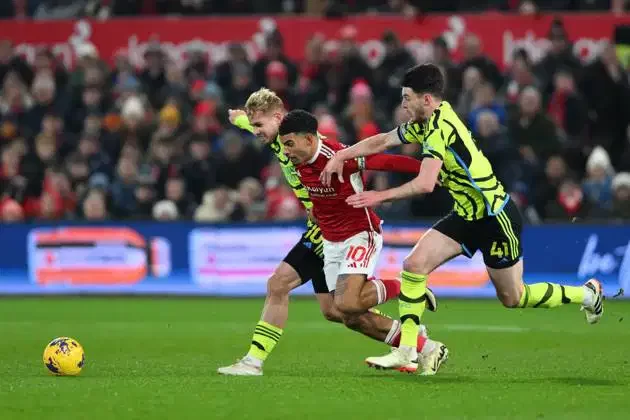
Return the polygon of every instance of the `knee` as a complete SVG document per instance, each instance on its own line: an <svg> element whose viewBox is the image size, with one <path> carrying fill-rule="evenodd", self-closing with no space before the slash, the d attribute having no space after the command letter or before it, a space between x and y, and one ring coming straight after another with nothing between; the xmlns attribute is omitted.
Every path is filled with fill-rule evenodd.
<svg viewBox="0 0 630 420"><path fill-rule="evenodd" d="M520 303L520 299L521 297L519 292L515 290L509 290L505 291L497 291L497 296L500 301L504 307L509 308L518 308Z"/></svg>
<svg viewBox="0 0 630 420"><path fill-rule="evenodd" d="M425 257L419 256L407 256L403 262L403 270L411 273L422 274L429 274L430 269L428 266L428 262Z"/></svg>
<svg viewBox="0 0 630 420"><path fill-rule="evenodd" d="M269 297L278 298L282 298L287 297L291 289L290 282L285 277L280 275L274 274L269 279L267 283L267 293Z"/></svg>
<svg viewBox="0 0 630 420"><path fill-rule="evenodd" d="M338 309L334 306L330 306L330 307L321 308L322 314L324 318L328 321L338 323L342 323L343 319L341 314Z"/></svg>

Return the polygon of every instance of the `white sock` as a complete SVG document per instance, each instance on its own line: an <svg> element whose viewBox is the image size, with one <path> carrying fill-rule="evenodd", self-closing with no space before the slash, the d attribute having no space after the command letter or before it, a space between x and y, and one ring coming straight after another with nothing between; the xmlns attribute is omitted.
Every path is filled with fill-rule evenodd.
<svg viewBox="0 0 630 420"><path fill-rule="evenodd" d="M391 345L393 340L400 332L400 322L397 320L393 320L391 329L390 330L384 341L386 344Z"/></svg>
<svg viewBox="0 0 630 420"><path fill-rule="evenodd" d="M421 351L421 355L426 355L434 351L437 346L436 342L430 339L427 339Z"/></svg>
<svg viewBox="0 0 630 420"><path fill-rule="evenodd" d="M583 306L588 307L592 307L595 303L595 293L589 288L585 286L582 286L585 290Z"/></svg>
<svg viewBox="0 0 630 420"><path fill-rule="evenodd" d="M377 294L377 298L378 304L381 304L385 302L387 292L384 284L380 279L375 279L371 281L375 286Z"/></svg>
<svg viewBox="0 0 630 420"><path fill-rule="evenodd" d="M261 368L263 364L263 361L260 359L253 356L248 353L243 359L243 361L247 362L247 363L256 367Z"/></svg>

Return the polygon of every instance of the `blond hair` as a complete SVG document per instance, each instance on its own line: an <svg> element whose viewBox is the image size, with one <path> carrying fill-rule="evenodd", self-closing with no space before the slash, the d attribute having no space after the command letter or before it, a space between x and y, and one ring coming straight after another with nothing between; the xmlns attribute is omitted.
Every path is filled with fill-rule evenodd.
<svg viewBox="0 0 630 420"><path fill-rule="evenodd" d="M283 110L284 106L280 97L274 92L266 88L262 88L250 95L245 105L245 110L250 119L256 112L266 113L277 110Z"/></svg>

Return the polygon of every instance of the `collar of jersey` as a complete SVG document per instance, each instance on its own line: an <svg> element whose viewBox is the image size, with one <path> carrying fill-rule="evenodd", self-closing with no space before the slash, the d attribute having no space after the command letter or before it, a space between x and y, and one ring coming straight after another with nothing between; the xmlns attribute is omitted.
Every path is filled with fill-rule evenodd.
<svg viewBox="0 0 630 420"><path fill-rule="evenodd" d="M317 132L318 138L318 143L316 151L313 157L308 161L307 160L307 164L311 165L312 164L316 161L321 151L322 146L323 142L323 137L318 133Z"/></svg>

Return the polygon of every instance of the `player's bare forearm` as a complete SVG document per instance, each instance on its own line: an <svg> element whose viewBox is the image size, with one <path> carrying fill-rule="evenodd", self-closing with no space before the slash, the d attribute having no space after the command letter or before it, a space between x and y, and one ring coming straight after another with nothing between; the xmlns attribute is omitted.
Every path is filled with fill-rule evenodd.
<svg viewBox="0 0 630 420"><path fill-rule="evenodd" d="M425 158L422 163L418 176L411 181L400 186L383 191L383 201L388 201L397 200L414 196L431 193L434 189L437 182L440 169L442 165L442 161L435 159Z"/></svg>
<svg viewBox="0 0 630 420"><path fill-rule="evenodd" d="M337 153L337 156L345 161L359 157L372 155L384 152L387 149L401 144L395 129L387 133L378 134L367 138L358 142L350 147L342 150Z"/></svg>

